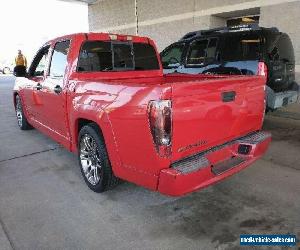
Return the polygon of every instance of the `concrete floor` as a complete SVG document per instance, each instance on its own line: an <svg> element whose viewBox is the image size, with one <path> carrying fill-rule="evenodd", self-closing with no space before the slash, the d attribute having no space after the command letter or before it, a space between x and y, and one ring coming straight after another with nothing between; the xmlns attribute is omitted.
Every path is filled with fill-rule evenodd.
<svg viewBox="0 0 300 250"><path fill-rule="evenodd" d="M300 237L300 105L295 105L266 116L265 128L273 133L273 142L267 154L252 166L238 174L214 186L181 198L169 198L126 182L121 184L113 190L102 194L96 194L89 190L82 179L77 162L76 156L68 152L36 130L20 131L17 126L11 98L13 82L13 77L0 76L0 249L110 249L114 250L119 249L242 249L239 245L239 235L247 233L259 234L286 233L296 234Z"/></svg>

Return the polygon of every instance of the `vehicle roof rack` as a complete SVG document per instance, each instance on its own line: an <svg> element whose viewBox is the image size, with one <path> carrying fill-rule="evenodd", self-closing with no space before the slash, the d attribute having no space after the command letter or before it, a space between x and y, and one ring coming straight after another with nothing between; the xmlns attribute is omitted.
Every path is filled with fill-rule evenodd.
<svg viewBox="0 0 300 250"><path fill-rule="evenodd" d="M240 25L228 27L223 27L215 28L211 29L201 30L190 32L184 35L179 41L186 40L188 40L194 37L202 36L217 33L237 32L245 31L258 30L268 30L280 32L279 31L278 29L274 27L270 28L265 28L261 27L257 24L243 24L245 25Z"/></svg>

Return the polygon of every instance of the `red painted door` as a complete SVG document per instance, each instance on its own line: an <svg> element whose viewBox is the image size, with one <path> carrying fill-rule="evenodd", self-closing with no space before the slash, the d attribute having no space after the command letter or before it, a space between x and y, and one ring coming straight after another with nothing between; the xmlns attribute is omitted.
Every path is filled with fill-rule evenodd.
<svg viewBox="0 0 300 250"><path fill-rule="evenodd" d="M50 135L57 141L61 143L66 146L69 146L70 138L69 130L67 124L66 96L66 91L65 87L66 79L65 73L67 64L67 58L69 49L70 41L66 40L57 42L54 46L51 58L49 64L50 64L49 71L42 85L42 89L39 93L39 97L41 98L43 104L41 112L42 112L40 119L41 124L48 130Z"/></svg>
<svg viewBox="0 0 300 250"><path fill-rule="evenodd" d="M28 71L28 78L20 78L20 83L23 87L21 93L22 100L25 105L27 115L29 120L39 121L42 109L43 103L39 95L42 88L43 83L45 79L45 75L48 63L48 59L47 61L50 46L46 45L39 50L35 56L31 65Z"/></svg>
<svg viewBox="0 0 300 250"><path fill-rule="evenodd" d="M32 119L36 120L38 116L38 110L41 104L38 97L37 96L39 90L44 79L43 75L38 77L22 78L23 79L18 81L22 81L23 88L22 89L21 94L22 102L26 105L24 105L26 112L27 117L30 121Z"/></svg>

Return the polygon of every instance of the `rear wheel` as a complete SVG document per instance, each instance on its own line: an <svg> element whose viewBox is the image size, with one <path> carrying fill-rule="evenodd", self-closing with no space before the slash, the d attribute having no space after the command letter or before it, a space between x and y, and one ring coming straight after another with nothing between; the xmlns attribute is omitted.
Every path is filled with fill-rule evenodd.
<svg viewBox="0 0 300 250"><path fill-rule="evenodd" d="M118 184L118 179L113 173L108 156L103 138L99 129L97 125L93 123L85 126L80 130L78 140L78 152L79 163L83 177L85 181L89 188L95 192L99 193L107 190L112 188Z"/></svg>
<svg viewBox="0 0 300 250"><path fill-rule="evenodd" d="M18 125L19 126L21 130L27 130L32 129L32 127L28 122L23 110L23 107L19 95L17 95L15 101L16 99L16 103L15 108L16 114Z"/></svg>

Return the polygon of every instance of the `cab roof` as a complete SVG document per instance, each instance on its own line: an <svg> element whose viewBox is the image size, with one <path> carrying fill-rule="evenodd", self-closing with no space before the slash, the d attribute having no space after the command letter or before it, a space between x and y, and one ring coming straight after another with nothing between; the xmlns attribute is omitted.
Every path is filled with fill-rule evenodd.
<svg viewBox="0 0 300 250"><path fill-rule="evenodd" d="M179 41L188 41L197 37L213 35L220 35L228 33L232 33L236 32L238 33L242 32L261 31L266 31L275 32L279 33L279 31L276 27L268 28L261 27L256 24L250 24L246 25L241 25L229 27L223 27L196 31L190 32L184 35Z"/></svg>
<svg viewBox="0 0 300 250"><path fill-rule="evenodd" d="M140 36L123 34L110 33L100 32L90 32L86 33L75 33L62 36L52 39L46 43L44 44L48 44L54 41L60 40L69 39L73 37L80 36L85 36L87 40L93 40L97 39L102 40L108 40L127 41L140 42L147 43L154 42L149 38L144 36Z"/></svg>

